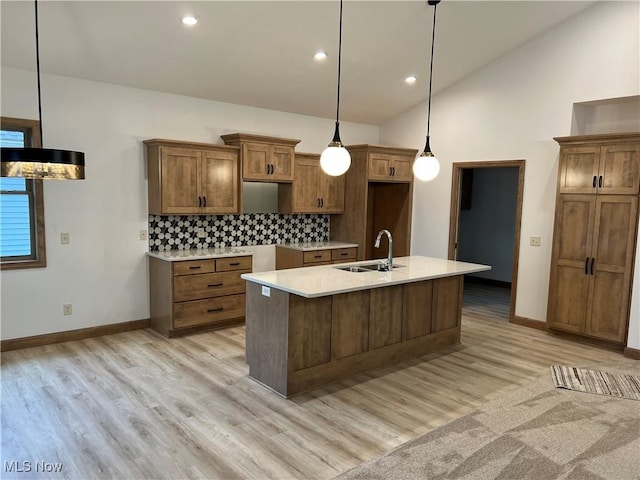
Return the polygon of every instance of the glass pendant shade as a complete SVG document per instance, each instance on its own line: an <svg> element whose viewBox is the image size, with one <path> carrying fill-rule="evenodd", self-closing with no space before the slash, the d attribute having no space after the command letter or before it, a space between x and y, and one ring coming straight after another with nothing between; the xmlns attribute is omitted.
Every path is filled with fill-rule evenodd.
<svg viewBox="0 0 640 480"><path fill-rule="evenodd" d="M430 181L434 179L438 176L440 169L439 161L431 151L429 140L429 137L427 137L424 151L418 156L416 158L413 165L413 172L417 179L423 181Z"/></svg>
<svg viewBox="0 0 640 480"><path fill-rule="evenodd" d="M440 169L439 161L437 159L431 152L427 153L423 152L415 159L413 167L413 172L417 179L423 181L430 181L434 179L438 176Z"/></svg>
<svg viewBox="0 0 640 480"><path fill-rule="evenodd" d="M30 179L85 179L84 153L72 151L40 148L17 148L1 147L0 177L20 177Z"/></svg>
<svg viewBox="0 0 640 480"><path fill-rule="evenodd" d="M85 157L83 152L52 149L25 147L0 147L0 177L20 177L30 179L68 179L73 180L85 178ZM35 9L36 63L38 103L40 138L42 142L42 125L40 75L40 66L38 24L38 1L34 0Z"/></svg>
<svg viewBox="0 0 640 480"><path fill-rule="evenodd" d="M339 176L344 174L350 168L351 162L351 158L347 149L340 143L332 142L322 153L320 159L320 166L325 173L331 176Z"/></svg>

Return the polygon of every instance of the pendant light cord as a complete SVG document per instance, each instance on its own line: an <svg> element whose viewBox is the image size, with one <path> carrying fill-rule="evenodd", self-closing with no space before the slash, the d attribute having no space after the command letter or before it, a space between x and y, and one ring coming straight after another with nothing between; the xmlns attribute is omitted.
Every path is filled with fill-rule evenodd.
<svg viewBox="0 0 640 480"><path fill-rule="evenodd" d="M42 126L42 119L41 96L40 67L39 42L38 14L38 1L34 0L35 4L35 29L36 51L36 65L37 81L38 103L39 132L40 134L40 148L44 145L43 139Z"/></svg>
<svg viewBox="0 0 640 480"><path fill-rule="evenodd" d="M338 64L338 71L337 94L337 98L336 121L336 127L339 122L340 95L340 90L341 68L341 56L342 34L342 28L343 6L343 2L344 1L340 0L340 10L339 33L339 41Z"/></svg>
<svg viewBox="0 0 640 480"><path fill-rule="evenodd" d="M428 105L427 130L427 138L429 137L430 127L430 120L431 100L433 65L435 35L436 18L437 2L434 6L433 24L432 33L432 42L431 49L430 68L429 82Z"/></svg>

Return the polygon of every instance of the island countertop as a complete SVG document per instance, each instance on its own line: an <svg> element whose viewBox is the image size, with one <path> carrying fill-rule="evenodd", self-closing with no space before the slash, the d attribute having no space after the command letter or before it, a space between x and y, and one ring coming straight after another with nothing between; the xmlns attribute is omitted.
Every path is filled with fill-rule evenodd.
<svg viewBox="0 0 640 480"><path fill-rule="evenodd" d="M352 272L342 270L339 268L375 263L375 260L345 263L338 265L328 265L246 274L240 275L245 280L307 298L313 298L375 288L472 273L491 269L491 266L420 256L394 258L394 269L389 272L384 271Z"/></svg>

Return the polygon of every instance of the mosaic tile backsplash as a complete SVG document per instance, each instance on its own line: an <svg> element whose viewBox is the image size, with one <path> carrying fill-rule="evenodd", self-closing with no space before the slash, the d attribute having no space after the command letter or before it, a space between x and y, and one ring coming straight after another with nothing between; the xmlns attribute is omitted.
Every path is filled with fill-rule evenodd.
<svg viewBox="0 0 640 480"><path fill-rule="evenodd" d="M295 242L329 241L329 215L302 214L252 213L251 214L199 216L193 215L187 216L171 215L167 216L149 215L149 250L158 251L240 246L245 245L264 245ZM197 235L204 228L204 237Z"/></svg>

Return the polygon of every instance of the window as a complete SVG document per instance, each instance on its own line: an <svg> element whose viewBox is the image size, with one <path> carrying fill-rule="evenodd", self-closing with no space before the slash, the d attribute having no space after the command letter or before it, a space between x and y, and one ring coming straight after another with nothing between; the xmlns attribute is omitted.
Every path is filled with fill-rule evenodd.
<svg viewBox="0 0 640 480"><path fill-rule="evenodd" d="M35 180L13 177L0 177L0 269L12 269L42 267L46 267L46 255L44 229L44 209L42 180ZM4 147L41 146L38 121L1 117L0 146Z"/></svg>

